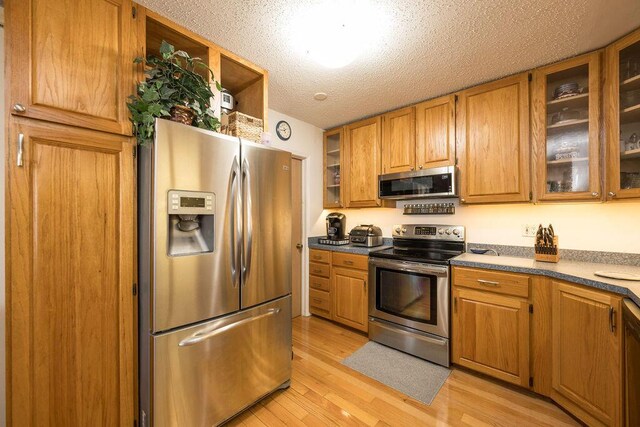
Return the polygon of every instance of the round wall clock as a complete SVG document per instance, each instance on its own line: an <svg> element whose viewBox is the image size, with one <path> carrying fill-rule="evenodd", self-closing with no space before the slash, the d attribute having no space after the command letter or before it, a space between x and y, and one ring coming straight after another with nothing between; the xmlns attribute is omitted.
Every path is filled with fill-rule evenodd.
<svg viewBox="0 0 640 427"><path fill-rule="evenodd" d="M288 122L282 120L277 123L276 127L276 131L277 135L281 140L286 141L290 139L292 131L291 132L291 127Z"/></svg>

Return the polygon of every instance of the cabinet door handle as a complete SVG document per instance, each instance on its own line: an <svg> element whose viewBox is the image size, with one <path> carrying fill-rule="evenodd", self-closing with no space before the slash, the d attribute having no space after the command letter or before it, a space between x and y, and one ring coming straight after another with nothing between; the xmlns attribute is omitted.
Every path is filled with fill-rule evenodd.
<svg viewBox="0 0 640 427"><path fill-rule="evenodd" d="M616 195L616 193L615 192L611 192L611 191L607 194L611 197L615 197Z"/></svg>
<svg viewBox="0 0 640 427"><path fill-rule="evenodd" d="M18 167L22 167L23 165L23 152L24 138L24 134L19 132L18 137L18 142L17 159L16 163Z"/></svg>
<svg viewBox="0 0 640 427"><path fill-rule="evenodd" d="M614 333L615 327L615 310L613 306L611 306L609 312L609 320L610 332Z"/></svg>
<svg viewBox="0 0 640 427"><path fill-rule="evenodd" d="M23 105L19 103L16 103L13 107L14 111L19 113L23 113L26 112L26 107Z"/></svg>
<svg viewBox="0 0 640 427"><path fill-rule="evenodd" d="M499 286L499 282L485 280L481 279L477 279L477 283L478 282L481 284L488 286Z"/></svg>
<svg viewBox="0 0 640 427"><path fill-rule="evenodd" d="M592 192L592 197L599 197L599 193L597 192Z"/></svg>

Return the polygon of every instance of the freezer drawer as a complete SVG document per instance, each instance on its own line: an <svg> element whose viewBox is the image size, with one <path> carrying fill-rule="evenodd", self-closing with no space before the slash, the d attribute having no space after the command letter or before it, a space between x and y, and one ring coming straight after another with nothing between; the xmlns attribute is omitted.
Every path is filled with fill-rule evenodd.
<svg viewBox="0 0 640 427"><path fill-rule="evenodd" d="M153 372L154 386L153 427L171 426L194 427L217 425L236 414L290 379L292 350L291 331L291 297L287 296L275 301L213 321L159 336L153 338L154 367ZM147 419L147 426L151 425Z"/></svg>

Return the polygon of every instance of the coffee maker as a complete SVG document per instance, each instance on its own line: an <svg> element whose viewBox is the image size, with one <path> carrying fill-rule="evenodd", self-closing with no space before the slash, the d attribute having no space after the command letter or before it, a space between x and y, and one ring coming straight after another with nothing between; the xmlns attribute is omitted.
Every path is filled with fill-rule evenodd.
<svg viewBox="0 0 640 427"><path fill-rule="evenodd" d="M343 214L338 212L334 212L327 215L326 220L326 225L327 239L332 241L336 241L345 240L346 220L346 216Z"/></svg>

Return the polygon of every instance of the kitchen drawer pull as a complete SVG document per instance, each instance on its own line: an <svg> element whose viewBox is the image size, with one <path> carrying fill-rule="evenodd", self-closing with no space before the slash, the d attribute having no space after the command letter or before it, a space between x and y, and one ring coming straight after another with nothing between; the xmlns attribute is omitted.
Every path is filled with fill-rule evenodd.
<svg viewBox="0 0 640 427"><path fill-rule="evenodd" d="M323 271L319 269L314 269L313 272L315 274L321 274Z"/></svg>
<svg viewBox="0 0 640 427"><path fill-rule="evenodd" d="M611 306L609 312L609 320L610 332L614 333L615 327L615 311L614 307Z"/></svg>
<svg viewBox="0 0 640 427"><path fill-rule="evenodd" d="M342 262L346 265L353 265L353 261L349 260L345 260Z"/></svg>
<svg viewBox="0 0 640 427"><path fill-rule="evenodd" d="M318 298L312 298L313 302L317 304L321 304L322 302L322 300Z"/></svg>
<svg viewBox="0 0 640 427"><path fill-rule="evenodd" d="M477 279L477 282L484 285L489 286L499 286L499 282L492 281L480 279Z"/></svg>

